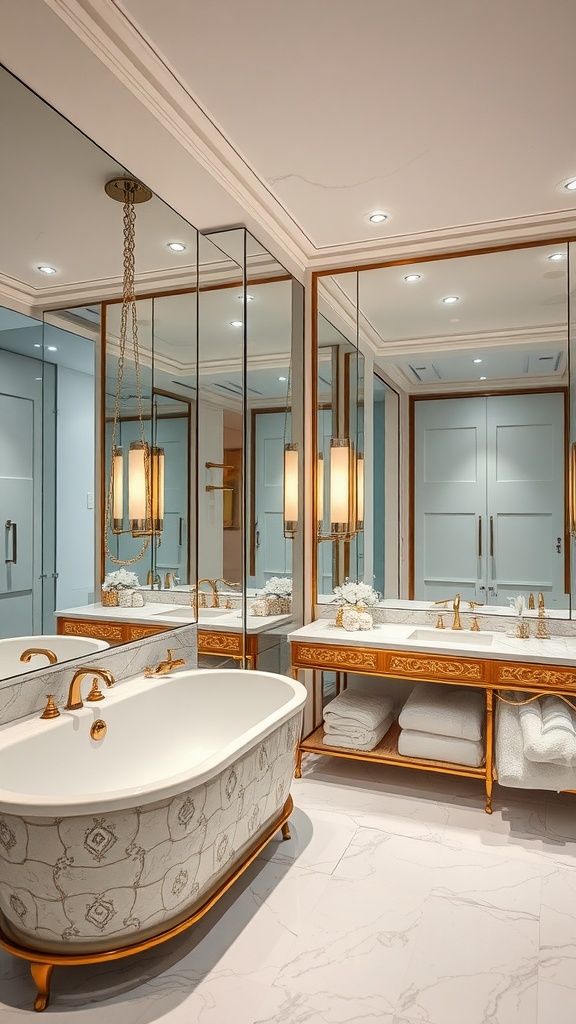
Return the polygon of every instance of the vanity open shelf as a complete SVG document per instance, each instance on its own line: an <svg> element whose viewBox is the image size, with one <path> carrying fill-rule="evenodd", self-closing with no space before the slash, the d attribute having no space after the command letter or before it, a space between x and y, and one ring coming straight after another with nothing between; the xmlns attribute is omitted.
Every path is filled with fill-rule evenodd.
<svg viewBox="0 0 576 1024"><path fill-rule="evenodd" d="M324 730L322 724L322 686L316 679L313 689L312 711L314 729L300 741L295 774L300 778L302 757L308 753L393 765L484 780L486 797L485 810L491 814L493 784L497 779L494 761L494 711L501 691L519 691L527 695L560 694L576 698L576 665L571 646L576 650L576 640L560 638L549 645L550 655L546 657L546 641L517 641L495 635L491 644L482 643L482 635L474 634L478 651L472 652L472 641L459 640L464 653L452 651L433 636L434 630L399 627L398 647L382 636L384 630L371 630L372 642L366 641L366 634L346 634L325 620L318 620L290 634L292 672L296 679L301 669L335 672L337 693L346 685L348 673L382 678L383 686L387 679L435 683L475 689L483 693L485 702L484 759L479 767L398 754L399 725L396 720L377 746L368 751L332 746L324 743Z"/></svg>

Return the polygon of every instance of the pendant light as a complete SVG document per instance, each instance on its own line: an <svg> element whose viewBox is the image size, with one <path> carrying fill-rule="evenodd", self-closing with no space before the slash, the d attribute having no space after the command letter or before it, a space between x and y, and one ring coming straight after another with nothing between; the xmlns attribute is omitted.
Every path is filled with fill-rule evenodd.
<svg viewBox="0 0 576 1024"><path fill-rule="evenodd" d="M106 183L105 190L109 197L123 203L123 284L117 378L112 433L110 471L105 513L105 552L112 562L119 565L132 564L142 558L152 536L159 534L163 529L164 503L164 450L157 446L151 446L145 438L135 286L135 205L147 202L152 198L152 192L140 182L131 178L116 178ZM126 361L132 355L136 384L137 412L139 440L131 441L128 454L127 510L125 506L124 469L124 452L117 442L120 424L121 398ZM111 553L108 542L109 531L115 535L130 533L135 537L144 537L144 542L138 555L130 559L120 559ZM125 512L129 523L129 529L124 529Z"/></svg>
<svg viewBox="0 0 576 1024"><path fill-rule="evenodd" d="M348 438L332 438L330 444L330 507L331 537L335 539L349 538L355 533L356 527L355 500L355 485L356 477L354 461L354 449L352 441Z"/></svg>

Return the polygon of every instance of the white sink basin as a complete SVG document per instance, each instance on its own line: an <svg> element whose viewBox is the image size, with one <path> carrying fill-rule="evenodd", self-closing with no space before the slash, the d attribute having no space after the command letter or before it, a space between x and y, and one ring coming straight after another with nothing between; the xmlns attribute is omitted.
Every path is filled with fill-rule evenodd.
<svg viewBox="0 0 576 1024"><path fill-rule="evenodd" d="M474 632L458 630L427 628L417 628L406 638L409 640L430 643L448 643L458 645L464 645L474 647L491 645L493 641L493 634L474 631Z"/></svg>

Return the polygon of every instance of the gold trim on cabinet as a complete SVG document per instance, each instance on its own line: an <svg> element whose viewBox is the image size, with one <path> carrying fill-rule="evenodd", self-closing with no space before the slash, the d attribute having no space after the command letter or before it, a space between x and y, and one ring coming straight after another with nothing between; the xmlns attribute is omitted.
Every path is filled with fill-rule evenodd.
<svg viewBox="0 0 576 1024"><path fill-rule="evenodd" d="M485 678L484 663L451 659L440 659L427 656L419 657L412 655L407 656L394 654L390 657L389 670L414 675L426 675L435 678L442 677L472 679L480 682Z"/></svg>

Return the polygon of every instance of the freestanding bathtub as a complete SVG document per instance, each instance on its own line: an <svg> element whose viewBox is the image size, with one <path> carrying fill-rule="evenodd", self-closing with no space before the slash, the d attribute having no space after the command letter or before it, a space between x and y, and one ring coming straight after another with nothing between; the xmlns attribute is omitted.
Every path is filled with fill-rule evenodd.
<svg viewBox="0 0 576 1024"><path fill-rule="evenodd" d="M108 643L97 639L80 637L71 637L56 635L43 635L39 636L28 636L0 639L0 680L27 673L34 669L50 667L50 660L46 655L40 654L33 655L29 662L21 662L20 655L28 649L46 649L54 654L58 662L74 659L90 654L95 654L110 647Z"/></svg>
<svg viewBox="0 0 576 1024"><path fill-rule="evenodd" d="M271 837L284 821L306 693L303 685L279 674L238 670L190 670L150 679L139 677L106 691L105 700L48 720L29 718L0 728L0 905L3 945L29 960L39 993L35 1009L45 1008L52 968L56 963L76 963L127 955L175 933L173 928L189 920L251 855L262 837ZM108 726L103 739L91 739L90 728L99 719Z"/></svg>

